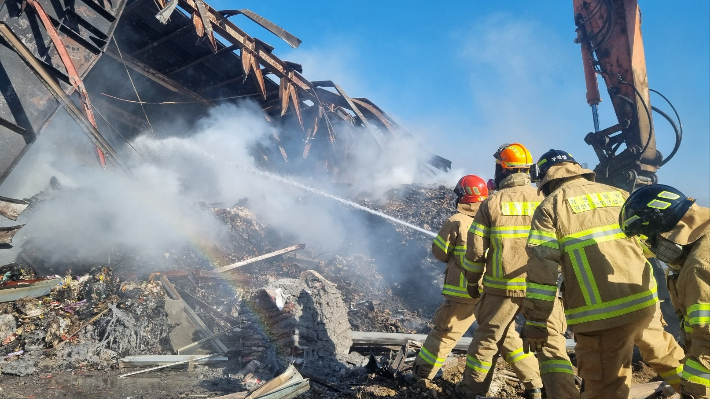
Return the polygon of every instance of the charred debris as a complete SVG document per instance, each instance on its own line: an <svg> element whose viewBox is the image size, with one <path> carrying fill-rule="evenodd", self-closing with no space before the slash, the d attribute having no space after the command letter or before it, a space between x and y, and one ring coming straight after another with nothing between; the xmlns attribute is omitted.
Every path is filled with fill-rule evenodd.
<svg viewBox="0 0 710 399"><path fill-rule="evenodd" d="M361 242L348 242L341 253L315 254L260 220L245 206L222 208L197 203L193 206L206 208L229 228L229 246L213 249L210 262L194 247L177 248L167 256L169 266L160 268L118 248L102 259L55 262L40 242L25 240L15 261L0 267L0 388L17 397L33 392L72 394L118 395L140 397L220 397L237 398L344 397L403 389L411 395L452 390L451 383L442 380L443 386L401 388L396 376L406 373L438 302L439 270L428 255L430 238L377 218L371 221L373 231L381 231L365 251ZM452 198L448 189L409 186L390 191L380 210L421 226L437 226L447 217L446 206ZM43 192L23 204L25 216L31 219L34 207L52 199ZM453 376L459 364L455 355L445 368ZM24 377L41 382L24 388Z"/></svg>

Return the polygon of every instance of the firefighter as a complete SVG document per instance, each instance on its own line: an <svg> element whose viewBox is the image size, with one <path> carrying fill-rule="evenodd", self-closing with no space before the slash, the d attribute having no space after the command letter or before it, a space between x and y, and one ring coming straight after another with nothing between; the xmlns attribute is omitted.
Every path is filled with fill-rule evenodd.
<svg viewBox="0 0 710 399"><path fill-rule="evenodd" d="M539 295L528 294L523 303L523 313L527 320L522 333L525 349L539 350L548 338L548 330L537 327L549 318L555 303L551 297L557 291L558 270L561 266L563 300L567 322L574 331L578 373L582 379L581 398L628 398L631 378L631 362L634 344L638 346L642 356L661 377L677 388L680 381L682 351L671 335L664 331L653 273L637 240L627 237L621 230L618 222L620 208L629 194L617 188L594 182L594 172L581 167L568 152L551 149L541 157L537 164L540 191L546 196L534 213L526 248L530 259L527 270L527 284L550 294L549 300Z"/></svg>
<svg viewBox="0 0 710 399"><path fill-rule="evenodd" d="M467 364L459 391L469 397L485 395L488 387L484 382L487 373L494 365L494 357L503 338L508 334L515 334L515 318L520 311L526 290L525 273L527 258L525 246L533 212L542 199L535 188L531 186L529 171L533 161L530 152L520 143L502 145L494 155L496 161L495 186L498 191L483 202L469 230L465 263L470 294L475 297L478 293L478 281L483 276L483 294L476 309L479 326L476 330L467 355ZM567 356L563 334L566 329L563 312L559 302L556 319L542 325L551 329L551 334L559 339L551 340L540 359L540 369L549 397L564 399L580 395L575 386L572 366ZM541 384L524 384L526 397L541 398Z"/></svg>
<svg viewBox="0 0 710 399"><path fill-rule="evenodd" d="M628 198L621 211L619 222L624 233L629 236L643 235L650 250L658 259L669 266L667 280L673 304L684 328L686 356L682 373L681 392L683 398L710 398L710 209L698 206L693 199L687 197L681 192L669 186L657 184L640 188Z"/></svg>
<svg viewBox="0 0 710 399"><path fill-rule="evenodd" d="M432 253L438 260L447 264L442 292L445 300L435 313L433 322L434 326L424 343L415 361L413 368L414 378L430 379L434 377L455 345L474 322L474 309L478 300L471 297L467 290L467 281L464 276L464 256L466 251L467 231L481 203L488 195L487 186L483 179L475 175L468 175L461 178L454 189L457 198L454 205L458 212L449 218L445 223L432 245ZM513 368L521 381L537 384L540 380L537 361L534 356L523 354L522 341L518 334L513 332L505 341L501 351Z"/></svg>

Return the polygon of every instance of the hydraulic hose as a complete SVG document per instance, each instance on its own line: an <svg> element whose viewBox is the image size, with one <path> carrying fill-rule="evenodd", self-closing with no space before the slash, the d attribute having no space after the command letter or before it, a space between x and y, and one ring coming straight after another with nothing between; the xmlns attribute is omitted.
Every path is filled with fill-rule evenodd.
<svg viewBox="0 0 710 399"><path fill-rule="evenodd" d="M682 122L676 109L669 99L659 92L653 89L648 90L655 93L660 96L667 102L674 112L676 119L678 122L677 126L670 120L666 114L653 107L651 108L666 118L670 122L674 129L676 134L676 143L672 152L662 162L660 166L665 165L676 153L682 141L683 133L683 129Z"/></svg>

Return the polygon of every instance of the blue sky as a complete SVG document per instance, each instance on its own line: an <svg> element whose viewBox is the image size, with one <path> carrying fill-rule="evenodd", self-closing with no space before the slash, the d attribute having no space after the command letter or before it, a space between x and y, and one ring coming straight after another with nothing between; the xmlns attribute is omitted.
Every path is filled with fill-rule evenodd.
<svg viewBox="0 0 710 399"><path fill-rule="evenodd" d="M535 158L550 148L567 149L581 162L594 166L597 160L593 150L583 142L584 135L593 129L590 109L586 102L579 45L575 44L572 1L539 2L525 1L486 2L450 1L441 6L422 1L359 1L355 2L321 1L295 2L255 0L226 1L213 0L209 3L216 8L247 8L268 18L302 39L304 43L296 50L242 16L232 17L233 21L249 33L275 46L278 57L304 64L304 76L311 80L332 79L352 96L368 97L393 116L433 151L452 160L456 171L492 177L492 152L503 142L520 141L530 148ZM643 17L642 25L650 86L671 99L681 115L685 131L684 143L676 157L658 173L661 182L674 185L706 206L710 204L710 80L709 2L702 0L676 2L640 1ZM672 130L657 116L658 148L667 155L673 144ZM600 111L602 128L617 123L601 82L603 101ZM671 111L658 97L651 97L654 105Z"/></svg>

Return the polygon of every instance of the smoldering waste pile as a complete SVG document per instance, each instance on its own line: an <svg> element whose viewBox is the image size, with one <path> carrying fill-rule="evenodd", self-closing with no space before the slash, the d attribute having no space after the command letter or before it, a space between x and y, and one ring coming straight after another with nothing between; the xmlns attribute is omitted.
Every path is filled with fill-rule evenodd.
<svg viewBox="0 0 710 399"><path fill-rule="evenodd" d="M34 373L40 370L63 370L86 367L97 368L107 368L119 358L130 354L153 353L164 353L164 340L169 332L164 307L164 295L160 286L152 281L136 282L119 280L110 268L98 267L78 279L68 276L47 296L36 298L27 297L11 302L0 303L0 355L4 360L0 362L1 373L21 376ZM14 275L21 269L16 263L0 268L0 273ZM104 314L96 322L79 331L82 324L99 314Z"/></svg>
<svg viewBox="0 0 710 399"><path fill-rule="evenodd" d="M350 330L366 331L426 333L434 310L439 303L442 266L429 255L432 238L356 210L346 210L367 218L373 234L365 247L358 236L341 251L324 255L308 250L244 266L223 279L207 274L213 268L202 253L193 247L174 249L165 255L169 266L160 270L174 285L182 297L201 317L212 333L239 328L240 332L221 336L229 350L227 362L211 388L226 393L255 387L292 363L337 385L345 379L362 382L367 357L350 352ZM177 325L171 324L166 307L166 295L152 264L141 264L139 258L123 253L109 258L112 263L95 264L88 272L62 276L63 282L47 296L0 304L0 367L3 374L24 375L52 370L115 369L121 356L144 355L174 354L176 349L171 336ZM267 253L293 244L294 240L256 218L246 202L232 208L211 208L205 204L194 205L209 210L230 227L225 246L210 248L211 258L224 265ZM385 201L374 203L364 200L359 202L435 232L452 213L450 189L407 186L387 193ZM18 262L5 267L17 279L32 278L32 268L19 257ZM40 252L31 246L22 249L29 255ZM33 258L33 266L42 260Z"/></svg>

